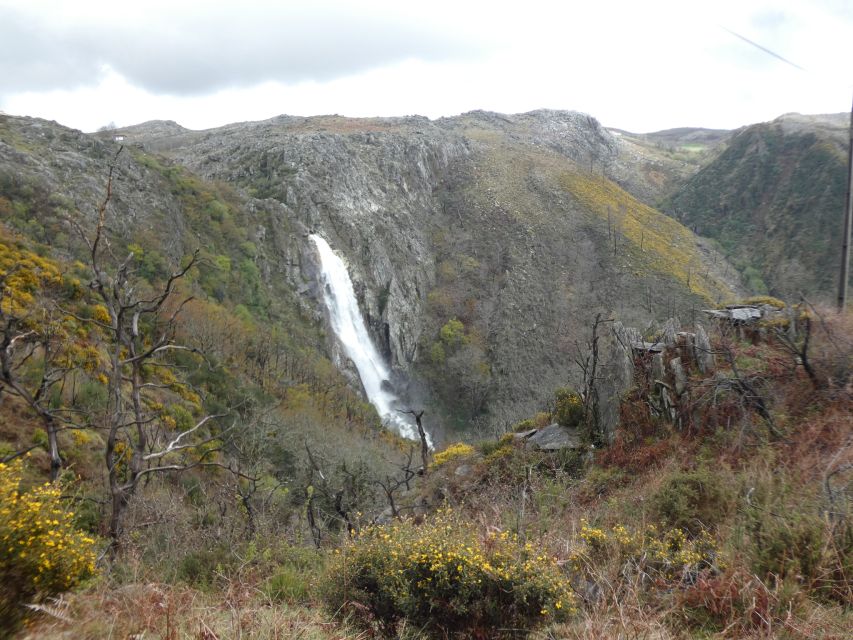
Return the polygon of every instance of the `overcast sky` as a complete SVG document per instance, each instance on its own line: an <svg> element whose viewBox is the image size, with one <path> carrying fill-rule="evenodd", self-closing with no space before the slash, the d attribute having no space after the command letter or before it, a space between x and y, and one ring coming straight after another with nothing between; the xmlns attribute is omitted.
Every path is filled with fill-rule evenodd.
<svg viewBox="0 0 853 640"><path fill-rule="evenodd" d="M0 109L11 114L37 116L89 131L112 122L121 126L153 119L172 119L193 130L283 114L369 116L421 114L432 118L480 109L511 113L543 108L578 110L591 114L608 126L643 132L681 126L732 128L773 118L785 112L822 113L848 111L853 94L853 0L582 1L566 0L472 1L356 0L126 1L0 0ZM800 66L801 70L752 46L731 31Z"/></svg>

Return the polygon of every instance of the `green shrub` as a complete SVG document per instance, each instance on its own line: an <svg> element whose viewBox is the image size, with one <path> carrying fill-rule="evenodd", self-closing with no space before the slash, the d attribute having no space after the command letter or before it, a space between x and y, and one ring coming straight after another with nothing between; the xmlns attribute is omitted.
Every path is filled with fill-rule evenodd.
<svg viewBox="0 0 853 640"><path fill-rule="evenodd" d="M538 428L534 420L532 419L525 419L513 425L512 430L513 432L518 433L529 431Z"/></svg>
<svg viewBox="0 0 853 640"><path fill-rule="evenodd" d="M440 366L444 365L446 358L446 352L441 342L434 342L430 348L429 353L429 360L432 364Z"/></svg>
<svg viewBox="0 0 853 640"><path fill-rule="evenodd" d="M274 602L284 602L292 604L303 603L308 601L310 593L310 581L304 573L290 566L280 566L264 584L263 593L268 599Z"/></svg>
<svg viewBox="0 0 853 640"><path fill-rule="evenodd" d="M106 406L108 399L108 391L105 385L93 380L84 379L80 384L78 388L75 400L78 407L85 410L91 410Z"/></svg>
<svg viewBox="0 0 853 640"><path fill-rule="evenodd" d="M33 431L32 438L32 444L35 446L40 447L47 450L49 443L47 433L44 429L38 428Z"/></svg>
<svg viewBox="0 0 853 640"><path fill-rule="evenodd" d="M797 496L793 499L777 495L762 495L757 491L745 514L746 525L743 548L747 553L751 570L759 576L783 580L792 579L814 591L826 599L848 603L851 595L849 578L853 570L853 521L838 512L831 518L821 511L819 499Z"/></svg>
<svg viewBox="0 0 853 640"><path fill-rule="evenodd" d="M559 471L573 477L580 477L586 465L587 457L587 451L583 449L565 448L553 452L551 468L556 471Z"/></svg>
<svg viewBox="0 0 853 640"><path fill-rule="evenodd" d="M228 568L236 562L236 558L231 551L223 546L214 546L212 547L198 550L188 551L183 557L177 567L176 578L180 581L199 587L210 587L219 573L228 573Z"/></svg>
<svg viewBox="0 0 853 640"><path fill-rule="evenodd" d="M384 634L393 635L398 622L405 620L437 638L459 633L462 637L500 637L510 629L532 628L541 623L565 618L575 609L569 582L555 563L531 544L522 544L507 533L491 533L482 537L470 523L461 522L450 510L444 510L419 527L410 520L388 526L369 527L339 552L323 580L323 597L330 610L349 613L354 620L366 626L376 623Z"/></svg>
<svg viewBox="0 0 853 640"><path fill-rule="evenodd" d="M680 472L670 476L652 498L652 506L658 517L669 525L678 529L683 529L693 534L707 528L713 528L730 513L733 506L734 496L730 488L724 484L719 473L715 473L706 468L700 468L696 470Z"/></svg>
<svg viewBox="0 0 853 640"><path fill-rule="evenodd" d="M515 440L513 434L509 433L503 435L500 439L494 440L485 440L477 443L477 449L486 460L487 464L491 461L493 454L497 454L499 457L507 453L512 451Z"/></svg>
<svg viewBox="0 0 853 640"><path fill-rule="evenodd" d="M16 453L17 449L15 445L11 443L3 440L0 444L0 458L3 458L7 456L11 456Z"/></svg>
<svg viewBox="0 0 853 640"><path fill-rule="evenodd" d="M750 530L752 569L760 576L773 575L781 577L796 575L808 581L816 578L820 570L824 551L825 522L816 515L795 513L752 514Z"/></svg>
<svg viewBox="0 0 853 640"><path fill-rule="evenodd" d="M484 464L487 478L491 481L505 484L509 486L516 486L521 483L526 482L531 468L539 466L542 461L542 455L538 452L526 450L521 441L516 440L512 433L507 433L497 441L492 441L491 446L479 445L484 454Z"/></svg>
<svg viewBox="0 0 853 640"><path fill-rule="evenodd" d="M440 329L439 334L441 340L448 348L455 349L466 343L465 326L461 321L454 317L446 322Z"/></svg>
<svg viewBox="0 0 853 640"><path fill-rule="evenodd" d="M581 493L585 500L591 501L610 494L613 490L626 484L627 480L625 473L621 469L613 467L604 467L592 466L584 478Z"/></svg>

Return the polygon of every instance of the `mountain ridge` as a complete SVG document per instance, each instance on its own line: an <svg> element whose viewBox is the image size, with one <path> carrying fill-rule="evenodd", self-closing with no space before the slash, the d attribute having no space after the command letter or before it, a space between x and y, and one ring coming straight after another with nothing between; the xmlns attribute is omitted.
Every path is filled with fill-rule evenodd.
<svg viewBox="0 0 853 640"><path fill-rule="evenodd" d="M303 301L317 313L314 257L301 236L309 230L320 232L349 263L361 306L375 339L390 361L400 381L410 377L412 398L437 397L435 419L469 430L472 424L518 419L540 408L552 389L574 378L570 345L581 339L595 309L621 311L628 321L645 322L656 316L686 313L732 296L730 285L712 274L719 257L679 230L679 225L657 214L655 229L643 230L639 219L649 215L638 202L603 184L631 175L631 168L619 165L619 141L590 116L574 112L539 111L509 116L480 111L448 119L405 118L353 120L336 116L281 117L198 132L187 131L171 122L156 122L123 131L134 162L127 167L137 186L127 192L119 181L117 205L127 210L126 224L152 225L146 213L134 224L132 211L173 208L161 229L166 247L180 235L168 232L169 225L183 225L181 209L142 194L183 167L211 184L226 184L241 194L237 206L246 209L248 239L259 248L253 260L269 287L273 277L287 277L295 290L313 292L314 302ZM105 162L121 129L89 136L57 128L52 135L77 141L68 161L96 140L97 157ZM455 318L464 323L464 348L445 349L444 359L439 358L439 329ZM652 241L658 235L684 234L677 274L669 258L654 258L669 245ZM458 367L457 378L476 381L473 387L457 393L438 373L446 366ZM89 188L73 198L77 209L96 199L95 164L88 158ZM42 126L8 118L10 134L27 137ZM31 158L50 152L51 146L24 139L20 151ZM518 315L529 318L530 328L517 327ZM58 176L49 188L62 189ZM31 179L41 181L34 167Z"/></svg>

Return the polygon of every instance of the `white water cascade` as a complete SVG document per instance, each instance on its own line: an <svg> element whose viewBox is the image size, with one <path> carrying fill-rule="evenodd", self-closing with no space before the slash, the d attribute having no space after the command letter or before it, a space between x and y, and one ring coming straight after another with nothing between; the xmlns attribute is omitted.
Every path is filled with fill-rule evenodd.
<svg viewBox="0 0 853 640"><path fill-rule="evenodd" d="M324 301L328 311L332 328L347 355L355 365L368 399L376 409L385 425L395 429L402 437L418 440L416 427L397 412L398 398L385 384L391 375L389 369L370 338L360 311L349 274L344 263L323 238L315 234L309 235L316 245L320 258Z"/></svg>

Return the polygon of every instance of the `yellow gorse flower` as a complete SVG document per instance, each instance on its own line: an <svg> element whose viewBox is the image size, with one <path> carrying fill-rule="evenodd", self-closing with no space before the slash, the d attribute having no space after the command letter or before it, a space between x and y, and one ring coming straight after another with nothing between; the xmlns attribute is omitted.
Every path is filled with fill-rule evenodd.
<svg viewBox="0 0 853 640"><path fill-rule="evenodd" d="M507 616L498 626L518 624L546 615L560 620L574 613L575 598L568 577L553 558L529 542L519 541L518 536L506 531L481 532L478 527L464 521L450 509L443 509L420 525L408 520L384 526L365 527L335 558L335 566L330 573L340 584L355 581L348 594L358 589L358 581L366 579L365 588L380 591L375 597L414 621L429 616L430 607L445 606L473 620L487 616Z"/></svg>
<svg viewBox="0 0 853 640"><path fill-rule="evenodd" d="M443 450L435 454L433 460L434 465L439 466L447 463L453 460L470 456L474 454L474 448L470 445L463 443L456 443L449 446Z"/></svg>
<svg viewBox="0 0 853 640"><path fill-rule="evenodd" d="M28 600L65 591L94 573L95 556L95 540L85 535L74 526L73 513L62 508L60 487L52 484L37 485L27 490L21 490L23 465L19 460L8 464L0 464L0 504L4 505L0 513L0 561L5 579L14 579L21 597ZM0 601L0 606L8 604Z"/></svg>
<svg viewBox="0 0 853 640"><path fill-rule="evenodd" d="M580 542L570 554L570 564L575 571L582 571L584 567L592 565L602 556L617 557L634 565L643 565L645 571L654 571L667 578L681 576L685 570L714 566L720 568L723 564L713 538L706 531L696 538L689 538L685 532L679 529L660 531L653 525L640 529L631 530L622 524L618 524L608 529L592 526L582 518L579 536Z"/></svg>

